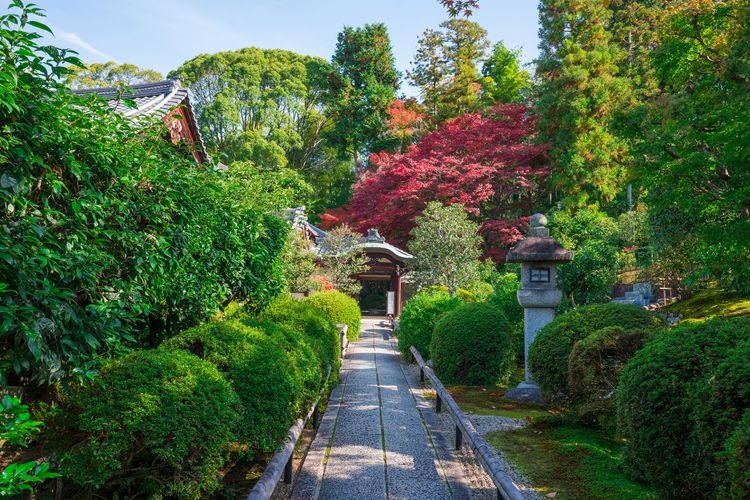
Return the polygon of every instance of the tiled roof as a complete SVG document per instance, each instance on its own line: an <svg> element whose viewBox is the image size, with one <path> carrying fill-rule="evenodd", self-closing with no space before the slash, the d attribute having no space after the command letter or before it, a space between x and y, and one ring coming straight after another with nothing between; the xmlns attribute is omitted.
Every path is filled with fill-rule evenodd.
<svg viewBox="0 0 750 500"><path fill-rule="evenodd" d="M203 156L208 159L205 146L189 101L188 89L182 86L179 80L173 79L168 79L162 81L132 85L124 88L116 87L110 87L74 90L75 93L83 95L93 93L107 100L115 111L125 116L155 116L162 118L179 105L184 105L187 109L186 116ZM124 103L124 98L135 102L136 107L132 108Z"/></svg>

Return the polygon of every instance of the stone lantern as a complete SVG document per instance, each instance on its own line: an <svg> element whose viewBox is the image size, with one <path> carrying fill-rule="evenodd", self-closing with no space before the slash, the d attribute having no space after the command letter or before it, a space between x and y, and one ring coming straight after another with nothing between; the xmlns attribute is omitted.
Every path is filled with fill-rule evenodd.
<svg viewBox="0 0 750 500"><path fill-rule="evenodd" d="M517 292L518 301L524 309L524 342L525 380L515 388L506 391L505 397L521 401L541 402L540 388L534 382L528 363L529 348L540 329L553 320L556 307L560 304L562 294L557 285L557 265L573 260L572 252L566 250L555 240L549 236L546 217L542 214L534 214L530 220L530 228L526 238L518 242L508 253L506 263L521 263L521 289Z"/></svg>

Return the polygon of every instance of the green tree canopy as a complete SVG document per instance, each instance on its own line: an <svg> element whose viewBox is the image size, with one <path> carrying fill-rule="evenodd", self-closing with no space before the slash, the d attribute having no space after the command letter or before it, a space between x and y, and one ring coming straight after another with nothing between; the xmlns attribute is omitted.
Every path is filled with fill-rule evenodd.
<svg viewBox="0 0 750 500"><path fill-rule="evenodd" d="M427 29L419 40L417 52L408 76L411 82L420 88L422 99L436 124L445 120L467 112L474 111L481 107L481 76L479 66L489 45L486 30L474 22L463 19L451 19L440 24L440 30Z"/></svg>
<svg viewBox="0 0 750 500"><path fill-rule="evenodd" d="M750 51L750 1L740 0L732 2L705 2L671 7L658 34L660 45L652 57L661 93L643 105L637 114L642 137L637 148L640 160L639 177L649 190L647 200L651 208L652 220L658 221L661 234L659 253L688 239L693 241L687 255L701 265L698 274L691 277L718 279L727 287L750 294L750 148Z"/></svg>
<svg viewBox="0 0 750 500"><path fill-rule="evenodd" d="M420 216L416 217L416 226L412 231L412 239L409 244L409 248L416 258L415 268L413 278L420 288L436 285L446 286L452 294L459 288L467 289L479 280L479 258L482 253L481 248L482 238L478 235L479 225L469 220L462 204L455 204L444 206L439 202L430 202Z"/></svg>
<svg viewBox="0 0 750 500"><path fill-rule="evenodd" d="M322 111L322 95L329 66L324 60L277 49L244 48L236 51L200 55L184 63L169 75L181 79L191 90L198 121L209 149L218 153L218 157L228 163L235 161L250 161L260 168L290 167L299 170L312 168L314 158L321 146L321 133L327 121Z"/></svg>
<svg viewBox="0 0 750 500"><path fill-rule="evenodd" d="M484 98L487 105L503 103L514 103L521 102L531 87L531 78L528 72L520 67L520 50L510 50L500 41L493 46L491 53L482 66Z"/></svg>
<svg viewBox="0 0 750 500"><path fill-rule="evenodd" d="M120 85L132 85L163 80L164 78L159 72L149 69L143 69L135 65L127 63L117 63L113 61L103 63L93 63L83 66L72 65L67 69L71 70L64 79L64 83L71 88L76 89L106 87Z"/></svg>

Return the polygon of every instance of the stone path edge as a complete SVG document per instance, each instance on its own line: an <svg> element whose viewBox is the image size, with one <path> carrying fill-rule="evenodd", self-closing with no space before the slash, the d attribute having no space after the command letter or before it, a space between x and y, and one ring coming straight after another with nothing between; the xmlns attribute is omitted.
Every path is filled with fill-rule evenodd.
<svg viewBox="0 0 750 500"><path fill-rule="evenodd" d="M348 381L349 371L347 370L345 379L338 384L331 392L328 402L328 406L322 418L314 439L310 446L300 467L290 498L292 500L316 500L320 495L321 488L331 444ZM344 352L340 373L345 371L343 366L349 359ZM309 471L308 459L314 468L311 474Z"/></svg>

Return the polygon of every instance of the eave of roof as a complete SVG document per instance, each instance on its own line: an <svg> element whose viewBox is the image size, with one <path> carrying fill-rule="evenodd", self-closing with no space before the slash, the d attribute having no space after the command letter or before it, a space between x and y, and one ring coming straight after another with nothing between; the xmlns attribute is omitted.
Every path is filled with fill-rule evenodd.
<svg viewBox="0 0 750 500"><path fill-rule="evenodd" d="M186 120L191 130L193 137L197 138L198 153L202 163L210 161L209 157L190 103L188 89L182 86L179 80L173 79L169 79L161 81L139 84L123 87L108 87L74 90L75 93L81 95L94 94L106 100L115 111L125 116L131 117L140 116L155 116L162 118L179 106L183 106ZM124 99L132 100L135 104L135 109L125 104Z"/></svg>

